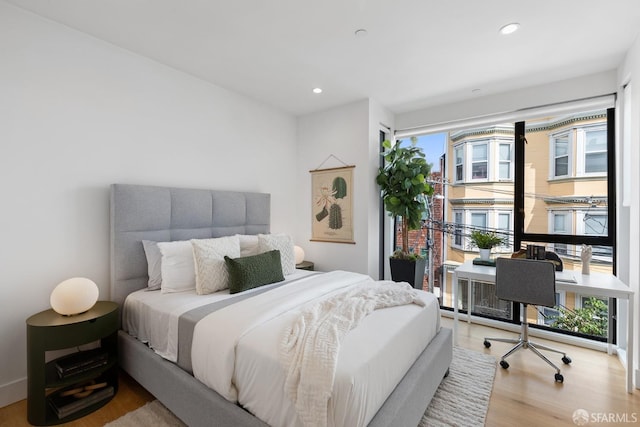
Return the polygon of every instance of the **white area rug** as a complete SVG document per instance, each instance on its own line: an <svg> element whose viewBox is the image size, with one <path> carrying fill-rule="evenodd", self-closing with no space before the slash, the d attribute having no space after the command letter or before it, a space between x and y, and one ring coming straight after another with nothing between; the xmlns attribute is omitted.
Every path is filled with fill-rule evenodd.
<svg viewBox="0 0 640 427"><path fill-rule="evenodd" d="M496 369L496 359L492 356L454 346L453 353L453 358L449 374L440 385L418 427L429 427L454 426L465 427L484 426L487 411ZM105 427L136 427L143 426L166 427L182 427L186 426L161 404L156 400L141 407L106 425Z"/></svg>
<svg viewBox="0 0 640 427"><path fill-rule="evenodd" d="M429 427L452 426L467 427L484 426L496 370L496 360L493 356L462 348L454 347L452 361L449 374L440 384L418 427Z"/></svg>

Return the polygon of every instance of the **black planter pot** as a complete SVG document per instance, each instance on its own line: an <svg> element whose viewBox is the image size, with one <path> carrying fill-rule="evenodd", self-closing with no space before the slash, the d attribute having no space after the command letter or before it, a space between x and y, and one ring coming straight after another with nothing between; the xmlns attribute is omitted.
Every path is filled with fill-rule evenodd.
<svg viewBox="0 0 640 427"><path fill-rule="evenodd" d="M390 258L390 267L392 280L396 282L407 282L416 289L422 289L424 274L426 263L426 259L417 259L416 261L410 260Z"/></svg>

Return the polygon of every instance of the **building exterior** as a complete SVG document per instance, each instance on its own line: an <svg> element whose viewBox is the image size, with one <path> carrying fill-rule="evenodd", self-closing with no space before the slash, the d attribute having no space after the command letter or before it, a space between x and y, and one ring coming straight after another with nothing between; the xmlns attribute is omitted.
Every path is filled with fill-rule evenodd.
<svg viewBox="0 0 640 427"><path fill-rule="evenodd" d="M548 234L607 235L607 135L605 110L574 114L561 117L549 117L526 121L525 168L525 231L529 233ZM459 264L478 257L478 249L471 246L469 235L474 229L492 230L504 236L505 244L493 249L493 256L509 256L520 248L513 248L514 198L514 124L501 124L495 126L451 132L448 139L443 181L445 198L444 219L441 228L445 237L441 261L434 257L434 269L439 272L443 283L441 294L443 307L451 307L452 275L445 273ZM494 286L473 282L472 301L466 301L466 283L461 283L463 289L457 302L459 309L466 310L470 303L472 313L497 318L511 319L511 305L495 297ZM556 297L558 304L557 309L529 309L527 316L530 322L550 325L560 313L558 307L574 310L588 305L588 296L559 292ZM561 259L565 270L581 270L581 245L535 243L557 254ZM591 266L594 271L612 272L612 247L594 247Z"/></svg>

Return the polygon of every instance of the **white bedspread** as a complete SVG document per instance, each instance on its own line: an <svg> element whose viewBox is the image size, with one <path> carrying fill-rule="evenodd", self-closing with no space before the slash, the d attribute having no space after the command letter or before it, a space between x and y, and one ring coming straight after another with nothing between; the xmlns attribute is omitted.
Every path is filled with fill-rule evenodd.
<svg viewBox="0 0 640 427"><path fill-rule="evenodd" d="M361 274L336 271L302 279L296 283L278 288L216 311L200 321L195 327L192 351L192 361L194 376L229 400L238 402L265 422L273 426L302 426L301 421L293 403L285 391L286 372L280 361L280 343L287 327L291 326L305 306L361 283L370 283L371 279ZM439 329L439 308L437 299L431 294L418 290L417 295L426 307L421 307L415 304L377 310L362 320L359 326L346 333L338 356L332 393L328 405L328 426L362 427L370 421L403 376Z"/></svg>
<svg viewBox="0 0 640 427"><path fill-rule="evenodd" d="M343 337L374 310L414 303L421 306L426 305L417 297L417 291L406 283L396 283L388 281L376 282L369 279L331 297L317 302L309 306L302 311L292 326L286 329L283 338L281 353L284 368L286 372L285 391L295 405L299 418L306 427L326 427L328 417L328 402L332 392L338 355Z"/></svg>
<svg viewBox="0 0 640 427"><path fill-rule="evenodd" d="M188 291L173 293L162 293L158 291L149 291L143 289L130 294L125 301L123 309L123 329L131 335L148 344L157 354L170 361L176 362L178 358L178 329L180 316L190 310L212 303L224 300L233 296L228 289L211 294L197 295L195 289ZM293 274L285 276L285 281L292 281L314 273L304 270L296 270ZM259 287L245 292L250 293L257 291Z"/></svg>

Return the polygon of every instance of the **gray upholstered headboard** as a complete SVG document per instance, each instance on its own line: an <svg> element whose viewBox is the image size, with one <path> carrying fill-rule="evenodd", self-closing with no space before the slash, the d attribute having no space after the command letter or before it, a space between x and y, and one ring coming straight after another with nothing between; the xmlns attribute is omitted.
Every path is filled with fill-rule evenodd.
<svg viewBox="0 0 640 427"><path fill-rule="evenodd" d="M141 240L165 241L186 240L193 238L207 238L238 234L249 234L268 233L270 228L270 195L265 193L237 192L119 184L112 184L111 189L111 251L111 277L110 292L111 300L121 304L129 293L147 286L147 263Z"/></svg>

